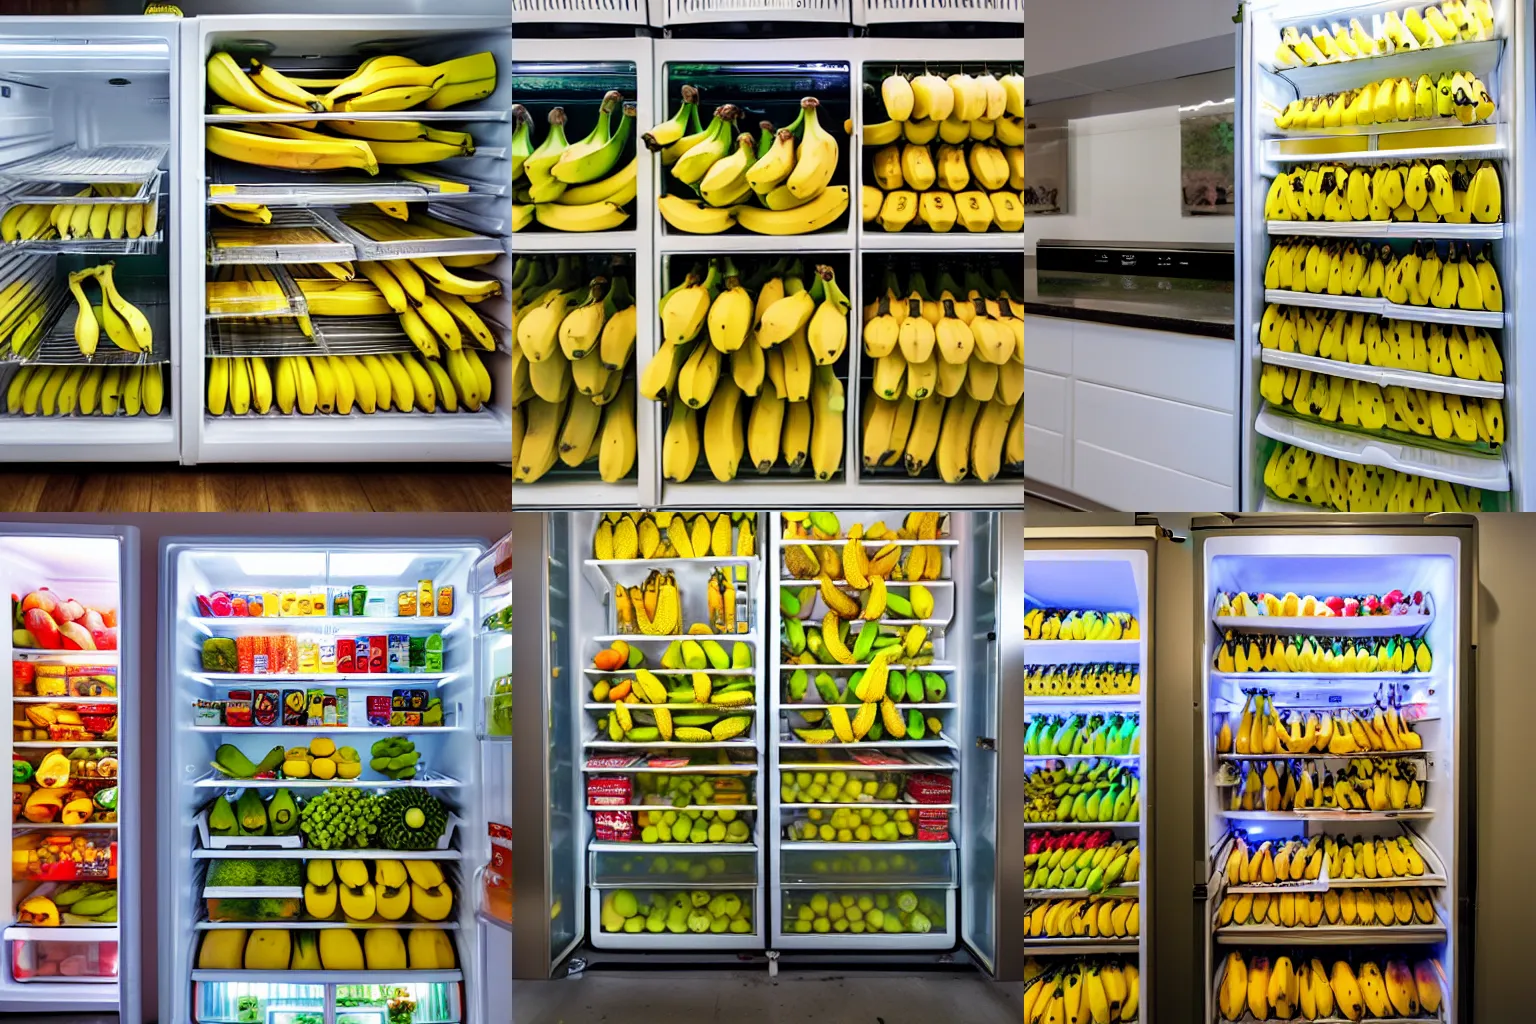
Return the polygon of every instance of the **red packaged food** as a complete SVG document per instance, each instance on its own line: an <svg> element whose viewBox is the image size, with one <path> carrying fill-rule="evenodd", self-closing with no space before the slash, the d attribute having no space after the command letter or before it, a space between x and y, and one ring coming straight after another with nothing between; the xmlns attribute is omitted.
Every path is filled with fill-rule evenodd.
<svg viewBox="0 0 1536 1024"><path fill-rule="evenodd" d="M246 617L249 615L246 598L242 595L231 595L232 616Z"/></svg>
<svg viewBox="0 0 1536 1024"><path fill-rule="evenodd" d="M254 674L255 636L241 636L236 638L238 672L242 674Z"/></svg>
<svg viewBox="0 0 1536 1024"><path fill-rule="evenodd" d="M949 838L948 821L950 812L939 809L925 809L918 812L916 818L916 840L927 842L947 842Z"/></svg>
<svg viewBox="0 0 1536 1024"><path fill-rule="evenodd" d="M36 667L33 663L24 661L14 661L13 666L13 695L22 696L36 695Z"/></svg>
<svg viewBox="0 0 1536 1024"><path fill-rule="evenodd" d="M278 724L280 713L280 691L273 689L259 689L254 692L252 711L254 723L258 726L273 726Z"/></svg>
<svg viewBox="0 0 1536 1024"><path fill-rule="evenodd" d="M369 665L368 672L373 673L386 673L388 669L388 640L386 636L372 636L368 638L369 644Z"/></svg>
<svg viewBox="0 0 1536 1024"><path fill-rule="evenodd" d="M366 700L366 713L369 726L374 728L389 726L391 719L391 698L386 695L367 695Z"/></svg>
<svg viewBox="0 0 1536 1024"><path fill-rule="evenodd" d="M272 672L284 674L295 674L298 670L298 651L297 636L290 634L283 634L272 637Z"/></svg>
<svg viewBox="0 0 1536 1024"><path fill-rule="evenodd" d="M593 813L595 836L598 840L627 842L635 840L634 819L631 811L604 811Z"/></svg>
<svg viewBox="0 0 1536 1024"><path fill-rule="evenodd" d="M631 803L632 791L632 780L625 775L615 777L590 777L587 784L587 794L589 804L601 806L621 806Z"/></svg>
<svg viewBox="0 0 1536 1024"><path fill-rule="evenodd" d="M357 668L357 639L348 637L338 637L336 641L336 672L341 673L355 673L361 670Z"/></svg>
<svg viewBox="0 0 1536 1024"><path fill-rule="evenodd" d="M252 726L252 690L231 690L225 702L224 713L225 725L231 728L240 728Z"/></svg>
<svg viewBox="0 0 1536 1024"><path fill-rule="evenodd" d="M952 781L949 776L930 773L913 773L908 776L906 794L918 803L933 804L946 804L952 802Z"/></svg>

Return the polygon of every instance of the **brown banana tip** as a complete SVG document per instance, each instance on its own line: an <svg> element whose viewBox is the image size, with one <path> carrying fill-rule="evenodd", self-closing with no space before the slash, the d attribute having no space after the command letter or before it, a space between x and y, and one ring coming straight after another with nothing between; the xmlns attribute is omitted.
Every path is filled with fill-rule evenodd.
<svg viewBox="0 0 1536 1024"><path fill-rule="evenodd" d="M787 128L781 129L776 133L776 138L781 141L792 141L794 137L793 131Z"/></svg>
<svg viewBox="0 0 1536 1024"><path fill-rule="evenodd" d="M819 100L815 97L806 97L802 99L801 104L802 108L814 110L819 106Z"/></svg>
<svg viewBox="0 0 1536 1024"><path fill-rule="evenodd" d="M775 128L771 121L764 120L759 123L760 130L771 133L775 133Z"/></svg>
<svg viewBox="0 0 1536 1024"><path fill-rule="evenodd" d="M617 103L623 101L622 93L616 90L611 90L604 94L603 103Z"/></svg>
<svg viewBox="0 0 1536 1024"><path fill-rule="evenodd" d="M633 117L637 115L637 104L634 102L625 102L623 106L623 115L627 117Z"/></svg>
<svg viewBox="0 0 1536 1024"><path fill-rule="evenodd" d="M658 152L663 148L654 138L651 133L647 132L640 137L642 141L650 152Z"/></svg>
<svg viewBox="0 0 1536 1024"><path fill-rule="evenodd" d="M553 107L548 116L548 122L552 125L564 125L567 120L566 114L563 107Z"/></svg>
<svg viewBox="0 0 1536 1024"><path fill-rule="evenodd" d="M697 103L699 96L698 90L692 85L685 84L681 87L682 99L684 103Z"/></svg>

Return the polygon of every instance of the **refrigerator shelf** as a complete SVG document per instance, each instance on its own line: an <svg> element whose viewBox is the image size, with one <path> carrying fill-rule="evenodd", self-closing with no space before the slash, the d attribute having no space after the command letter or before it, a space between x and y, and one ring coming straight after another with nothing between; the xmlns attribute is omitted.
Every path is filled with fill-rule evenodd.
<svg viewBox="0 0 1536 1024"><path fill-rule="evenodd" d="M3 931L3 939L8 940L81 941L116 941L118 934L118 924L106 924L94 926L34 926L13 924L5 927Z"/></svg>
<svg viewBox="0 0 1536 1024"><path fill-rule="evenodd" d="M1075 821L1061 822L1038 822L1024 821L1025 832L1032 830L1049 831L1070 831L1088 829L1131 828L1140 829L1142 822L1138 820L1096 822L1079 822ZM1281 815L1275 811L1274 817L1292 817L1289 815Z"/></svg>
<svg viewBox="0 0 1536 1024"><path fill-rule="evenodd" d="M1346 754L1336 754L1325 752L1244 755L1234 753L1217 755L1218 760L1235 762L1257 760L1272 760L1279 761L1300 759L1345 761L1362 758L1367 759L1379 759L1399 757L1410 757L1432 753L1430 748L1417 748L1412 750L1378 751L1362 751Z"/></svg>
<svg viewBox="0 0 1536 1024"><path fill-rule="evenodd" d="M678 670L662 669L656 675L678 674L716 676L741 676L753 674L755 670L750 668L720 669L682 669ZM612 676L633 676L637 669L629 668L617 670L601 670L587 666L583 671L587 675L603 677ZM610 702L604 706L612 706ZM639 668L647 668L643 665ZM649 670L655 672L654 668Z"/></svg>
<svg viewBox="0 0 1536 1024"><path fill-rule="evenodd" d="M325 789L335 786L354 786L365 789L380 788L456 788L466 785L461 781L439 773L428 771L408 780L368 779L342 780L338 779L322 780L313 778L293 779L233 779L212 771L189 784L195 787L225 789L240 787L274 788Z"/></svg>
<svg viewBox="0 0 1536 1024"><path fill-rule="evenodd" d="M424 971L398 970L376 971L308 971L304 970L264 971L238 969L221 970L193 968L190 973L192 982L230 982L285 985L360 984L389 985L458 982L463 981L463 972L459 969Z"/></svg>
<svg viewBox="0 0 1536 1024"><path fill-rule="evenodd" d="M1093 662L1110 661L1132 663L1138 662L1143 641L1140 637L1114 640L1096 640L1024 639L1026 663L1056 663L1061 660L1052 655L1077 655L1072 661Z"/></svg>
<svg viewBox="0 0 1536 1024"><path fill-rule="evenodd" d="M1376 82L1386 78L1406 77L1415 83L1421 74L1428 74L1433 81L1446 72L1470 71L1484 78L1497 67L1505 41L1504 35L1484 40L1454 42L1443 46L1406 50L1311 66L1281 68L1268 61L1260 64L1263 69L1285 80L1297 89L1299 96L1321 96L1360 87L1365 81Z"/></svg>
<svg viewBox="0 0 1536 1024"><path fill-rule="evenodd" d="M885 772L912 772L953 771L959 768L957 764L924 753L923 757L931 759L931 763L912 763L902 762L887 764L867 765L852 761L812 761L802 762L781 760L777 767L782 771L825 771L829 769L840 770L861 770ZM842 747L841 743L818 745L824 748L829 746ZM816 745L801 745L808 748Z"/></svg>
<svg viewBox="0 0 1536 1024"><path fill-rule="evenodd" d="M652 773L675 774L683 773L692 774L706 773L713 774L752 774L760 772L756 762L745 764L721 765L710 764L656 767L639 764L618 768L603 768L584 766L580 769L584 773Z"/></svg>
<svg viewBox="0 0 1536 1024"><path fill-rule="evenodd" d="M653 704L641 703L630 706L630 711L664 708L671 710L700 711L715 711L723 714L756 713L760 705L754 704L726 707L705 703L689 702L691 703L673 703ZM587 703L583 705L583 710L596 711L613 710L615 702L603 702L601 703ZM741 675L750 674L751 670L741 670L737 674Z"/></svg>
<svg viewBox="0 0 1536 1024"><path fill-rule="evenodd" d="M1432 678L1432 674L1415 672L1399 673L1384 672L1350 673L1286 673L1272 672L1246 673L1221 673L1212 671L1210 675L1212 680L1234 684L1270 682L1287 688L1292 684L1304 681L1351 683L1355 682L1388 681L1396 683L1415 683L1426 682ZM1214 619L1218 629L1247 628L1250 623L1278 621L1264 617L1243 617L1239 619L1227 618ZM1291 623L1314 620L1284 619L1284 631L1306 632L1295 627ZM1325 621L1338 622L1340 617L1328 617ZM1231 626L1234 621L1241 621L1244 626ZM1344 630L1358 635L1359 630ZM1417 629L1408 632L1418 633Z"/></svg>
<svg viewBox="0 0 1536 1024"><path fill-rule="evenodd" d="M481 910L476 912L476 919L484 924L504 930L510 933L512 929L512 922L506 920ZM658 887L653 885L653 888Z"/></svg>
<svg viewBox="0 0 1536 1024"><path fill-rule="evenodd" d="M779 666L781 672L792 672L798 669L813 670L844 671L853 672L868 668L868 663L852 664L828 663L784 663ZM934 663L923 665L891 664L886 667L891 670L911 671L915 670L952 673L957 670L955 665Z"/></svg>
<svg viewBox="0 0 1536 1024"><path fill-rule="evenodd" d="M651 749L684 750L695 749L700 750L723 749L756 749L756 739L746 738L723 741L705 741L695 742L673 741L653 741L649 742L629 741L615 741L603 739L584 739L584 746L591 748L644 750ZM691 766L690 771L697 772L711 770L703 766Z"/></svg>
<svg viewBox="0 0 1536 1024"><path fill-rule="evenodd" d="M898 710L904 711L910 709L935 710L952 710L957 709L959 705L954 702L927 703L921 702L900 702L895 704ZM796 712L822 710L832 705L822 703L817 703L799 702L801 703L780 703L780 712ZM856 701L842 702L840 706L847 708L856 708L861 707L863 702Z"/></svg>
<svg viewBox="0 0 1536 1024"><path fill-rule="evenodd" d="M632 644L638 641L645 642L700 641L712 639L717 641L728 640L746 643L756 647L759 639L754 634L748 633L729 634L711 633L709 634L684 634L662 635L630 634L603 634L586 638L592 642L596 642L605 646L620 640ZM692 671L685 669L679 670L661 670L661 674L675 673L680 674ZM752 667L734 671L738 675L751 673Z"/></svg>
<svg viewBox="0 0 1536 1024"><path fill-rule="evenodd" d="M924 841L914 840L882 842L868 841L852 841L848 842L809 840L786 840L781 845L782 852L800 851L810 853L814 852L887 850L892 851L954 851L959 848L955 840L943 841Z"/></svg>
<svg viewBox="0 0 1536 1024"><path fill-rule="evenodd" d="M892 545L900 547L918 546L929 547L958 547L959 540L951 537L941 537L929 540L888 538L872 539L862 536L859 541L868 546L881 547ZM797 538L786 542L795 546L830 546L845 547L849 540L845 537L840 539ZM888 584L907 582L936 583L953 581L945 579L929 581L907 581L887 580Z"/></svg>
<svg viewBox="0 0 1536 1024"><path fill-rule="evenodd" d="M354 246L338 237L334 227L311 209L289 207L273 211L271 222L265 225L231 224L211 227L207 233L206 263L211 266L228 264L345 262L358 258ZM328 238L326 242L281 242L271 241L267 244L220 246L216 244L215 232L222 230L250 232L256 237L276 234L280 229L308 228Z"/></svg>
<svg viewBox="0 0 1536 1024"><path fill-rule="evenodd" d="M837 801L815 803L793 802L781 802L778 806L782 809L835 809L839 808L874 809L928 810L941 809L958 809L959 804L954 802L940 803L922 803L915 801ZM898 845L910 845L910 841L901 841Z"/></svg>
<svg viewBox="0 0 1536 1024"><path fill-rule="evenodd" d="M116 661L119 657L120 652L116 650L77 650L55 649L34 649L12 648L12 658L29 661L63 660L67 662L90 661ZM85 703L94 702L96 698L81 698ZM47 700L63 699L65 698L47 698Z"/></svg>
<svg viewBox="0 0 1536 1024"><path fill-rule="evenodd" d="M587 851L592 852L640 852L673 853L739 852L756 853L759 845L754 842L730 843L645 843L638 840L632 841L606 841L593 839L587 845ZM636 878L636 884L643 882L643 878Z"/></svg>
<svg viewBox="0 0 1536 1024"><path fill-rule="evenodd" d="M1375 383L1381 386L1399 386L1452 394L1502 399L1505 395L1505 385L1501 382L1475 381L1423 372L1373 366L1303 355L1298 352L1282 352L1275 349L1261 349L1261 359L1263 363L1309 370L1313 372Z"/></svg>
<svg viewBox="0 0 1536 1024"><path fill-rule="evenodd" d="M1506 312L1472 311L1449 308L1443 309L1430 305L1421 306L1395 303L1379 298L1299 292L1278 288L1264 290L1264 301L1274 304L1374 314L1393 319L1425 322L1476 326L1491 329L1502 329L1506 327Z"/></svg>
<svg viewBox="0 0 1536 1024"><path fill-rule="evenodd" d="M778 742L779 748L784 750L803 749L825 750L834 747L845 747L861 749L896 748L937 748L958 749L955 741L942 737L931 740L880 740L876 741L864 740L850 744L830 743L819 744L781 738ZM884 770L884 766L867 766L867 770Z"/></svg>
<svg viewBox="0 0 1536 1024"><path fill-rule="evenodd" d="M142 181L156 174L168 151L168 146L146 145L116 145L87 150L73 144L0 168L0 180L51 182L73 182L84 184L99 182L130 183Z"/></svg>
<svg viewBox="0 0 1536 1024"><path fill-rule="evenodd" d="M99 344L92 356L87 357L81 351L74 336L76 303L66 289L61 288L48 315L51 320L37 344L29 350L22 360L22 365L109 366L137 366L169 363L170 323L169 307L163 278L159 285L137 281L119 288L126 299L141 310L150 323L153 337L151 353L129 352L118 347L107 339L105 328L101 328Z"/></svg>
<svg viewBox="0 0 1536 1024"><path fill-rule="evenodd" d="M428 928L450 931L460 930L461 926L457 920L425 921L376 919L362 922L348 920L338 921L293 920L250 922L215 922L204 919L194 923L194 930L201 931L246 929L251 930L286 930L290 931L351 929L364 930L385 928L406 929Z"/></svg>
<svg viewBox="0 0 1536 1024"><path fill-rule="evenodd" d="M1025 955L1057 955L1134 953L1139 951L1140 937L1128 937L1124 939L1110 939L1092 938L1070 939L1054 938L1037 940L1026 937L1023 941Z"/></svg>
<svg viewBox="0 0 1536 1024"><path fill-rule="evenodd" d="M1351 811L1335 809L1310 809L1303 811L1246 811L1217 808L1216 812L1228 818L1266 820L1283 820L1296 822L1319 821L1388 821L1432 818L1437 812L1432 808L1395 810L1391 811Z"/></svg>
<svg viewBox="0 0 1536 1024"><path fill-rule="evenodd" d="M10 701L14 704L49 703L72 704L92 704L101 703L116 704L118 700L117 696L107 697L51 696L13 696Z"/></svg>
<svg viewBox="0 0 1536 1024"><path fill-rule="evenodd" d="M1428 223L1413 221L1350 221L1346 222L1271 220L1265 222L1268 235L1272 238L1287 236L1315 236L1357 238L1449 239L1454 241L1504 238L1504 222L1455 224L1442 222Z"/></svg>
<svg viewBox="0 0 1536 1024"><path fill-rule="evenodd" d="M160 193L159 184L165 172L157 171L139 181L138 191L130 196L75 195L81 182L70 183L53 179L29 181L18 188L7 190L0 198L0 210L17 204L92 205L137 204L149 201Z"/></svg>
<svg viewBox="0 0 1536 1024"><path fill-rule="evenodd" d="M1255 430L1265 437L1352 462L1384 468L1492 491L1508 491L1511 487L1509 470L1502 458L1467 455L1437 451L1338 430L1324 424L1306 422L1283 415L1270 408L1263 408L1255 421ZM1313 632L1338 632L1314 627ZM1329 617L1328 622L1343 621L1337 617Z"/></svg>
<svg viewBox="0 0 1536 1024"><path fill-rule="evenodd" d="M887 587L909 587L920 585L931 590L936 589L953 587L955 581L946 579L913 581L909 580L893 580L886 580ZM782 586L816 586L816 578L808 579L793 577L781 577L778 582ZM833 584L845 586L849 585L846 579L832 579ZM924 547L938 542L920 542Z"/></svg>
<svg viewBox="0 0 1536 1024"><path fill-rule="evenodd" d="M57 741L13 741L11 745L14 748L35 748L44 749L57 748L69 745L95 747L108 747L115 748L119 745L118 741L94 740L77 742L68 740L61 740Z"/></svg>
<svg viewBox="0 0 1536 1024"><path fill-rule="evenodd" d="M187 674L192 678L210 685L242 685L250 683L268 683L290 681L377 682L408 682L441 681L459 673L318 673L268 674L208 673L197 672ZM266 731L260 727L251 731Z"/></svg>
<svg viewBox="0 0 1536 1024"><path fill-rule="evenodd" d="M54 831L58 830L73 831L85 831L99 829L115 829L119 828L119 822L90 822L74 824L56 823L38 823L21 820L10 823L13 832L44 831Z"/></svg>
<svg viewBox="0 0 1536 1024"><path fill-rule="evenodd" d="M374 120L407 120L421 122L507 122L510 118L510 110L467 110L450 109L444 110L410 109L401 111L380 111L366 112L332 111L275 113L203 114L203 123L289 123L311 121L323 122L341 120L369 121Z"/></svg>
<svg viewBox="0 0 1536 1024"><path fill-rule="evenodd" d="M494 254L500 256L505 250L504 239L486 234L431 238L415 238L402 240L374 239L360 229L347 224L335 208L326 207L319 214L332 237L351 246L359 259L376 261L415 258ZM446 211L434 210L429 205L427 214L448 224L468 230L475 230L468 224L459 223L462 218L445 215Z"/></svg>
<svg viewBox="0 0 1536 1024"><path fill-rule="evenodd" d="M414 626L433 627L443 627L457 623L456 617L421 616L409 617L387 616L240 616L206 617L188 617L187 621L201 625L230 625L295 626L319 624L347 625L358 624L368 624L393 628ZM287 678L301 678L300 673ZM333 678L338 674L332 673L328 677Z"/></svg>
<svg viewBox="0 0 1536 1024"><path fill-rule="evenodd" d="M154 235L134 238L35 239L4 243L4 248L9 251L37 253L68 253L90 255L143 255L157 252L164 238L163 230L158 230Z"/></svg>
<svg viewBox="0 0 1536 1024"><path fill-rule="evenodd" d="M1243 945L1260 942L1282 942L1288 945L1316 946L1346 944L1421 944L1444 941L1447 933L1444 923L1433 925L1350 926L1336 925L1321 925L1309 927L1257 926L1226 926L1215 929L1214 935L1217 945Z"/></svg>
<svg viewBox="0 0 1536 1024"><path fill-rule="evenodd" d="M192 849L191 856L195 859L381 859L455 861L463 859L461 851L456 850L435 850L337 849L325 850L308 847L269 848L265 849L251 848L210 849L200 847Z"/></svg>
<svg viewBox="0 0 1536 1024"><path fill-rule="evenodd" d="M1108 708L1124 708L1139 710L1142 705L1141 694L1087 694L1079 696L1054 695L1048 696L1038 696L1025 694L1024 701L1026 711L1062 709L1062 710Z"/></svg>
<svg viewBox="0 0 1536 1024"><path fill-rule="evenodd" d="M353 734L428 734L459 733L471 731L467 726L308 726L233 727L216 726L212 727L199 727L210 733L227 734L256 734L303 733L312 735L318 732L328 737L338 737Z"/></svg>
<svg viewBox="0 0 1536 1024"><path fill-rule="evenodd" d="M1444 1024L1444 1017L1436 1015L1427 1017L1394 1017L1388 1018L1364 1017L1354 1024ZM1314 1018L1311 1024L1351 1024L1350 1018L1334 1016ZM1256 1019L1250 1013L1244 1013L1238 1021L1229 1021L1225 1018L1217 1016L1218 1024L1257 1024Z"/></svg>
<svg viewBox="0 0 1536 1024"><path fill-rule="evenodd" d="M1096 896L1105 897L1122 897L1139 896L1142 883L1138 880L1106 888L1097 892L1092 892L1085 888L1059 889L1024 889L1023 894L1026 900L1042 900Z"/></svg>
<svg viewBox="0 0 1536 1024"><path fill-rule="evenodd" d="M718 811L722 810L745 811L756 811L761 808L756 804L718 804L675 806L668 804L645 804L599 805L587 803L586 811L649 811L656 812L677 811ZM725 844L729 845L743 845L741 844Z"/></svg>

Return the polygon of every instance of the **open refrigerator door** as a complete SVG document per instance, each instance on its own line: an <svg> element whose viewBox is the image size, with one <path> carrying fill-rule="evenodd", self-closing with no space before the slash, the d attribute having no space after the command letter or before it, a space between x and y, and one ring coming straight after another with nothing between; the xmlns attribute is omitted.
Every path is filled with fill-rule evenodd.
<svg viewBox="0 0 1536 1024"><path fill-rule="evenodd" d="M5 393L0 405L0 452L9 462L176 461L180 456L175 365L179 360L179 332L173 328L179 289L174 265L177 191L170 172L178 157L173 99L179 70L178 25L167 18L6 18L0 37L5 86L0 91L0 387Z"/></svg>
<svg viewBox="0 0 1536 1024"><path fill-rule="evenodd" d="M1025 530L1024 705L1024 942L1026 986L1054 987L1056 1000L1065 988L1083 986L1093 1005L1119 1006L1120 1019L1138 1019L1137 1006L1150 1005L1151 859L1151 666L1157 531L1153 526L1110 529L1038 528Z"/></svg>
<svg viewBox="0 0 1536 1024"><path fill-rule="evenodd" d="M1380 1019L1454 1021L1469 959L1467 836L1474 834L1466 800L1470 719L1466 712L1472 594L1475 589L1472 522L1407 516L1361 524L1289 516L1260 526L1215 517L1195 520L1197 587L1204 613L1197 621L1206 776L1206 959L1210 1021Z"/></svg>
<svg viewBox="0 0 1536 1024"><path fill-rule="evenodd" d="M162 545L161 705L168 719L161 733L161 915L170 938L161 961L161 1004L165 1015L196 1022L293 1021L305 1015L375 1024L411 1009L417 1022L470 1024L483 997L473 872L488 857L480 782L483 756L475 737L483 693L476 671L476 604L470 571L484 551L478 542L409 539L280 541L255 539L167 540Z"/></svg>
<svg viewBox="0 0 1536 1024"><path fill-rule="evenodd" d="M201 200L180 259L183 279L205 282L206 301L183 304L183 336L201 339L200 357L184 365L186 462L261 461L278 445L290 461L495 461L506 457L511 418L509 176L510 143L510 29L503 18L442 13L426 16L261 15L196 18L183 22L183 92L182 135L191 142L180 187Z"/></svg>
<svg viewBox="0 0 1536 1024"><path fill-rule="evenodd" d="M476 647L476 675L483 692L479 732L481 744L482 811L488 843L477 886L479 969L485 980L479 1020L493 1020L493 1008L511 1005L510 976L505 968L511 963L512 897L512 733L511 538L508 534L474 564L472 575L475 597Z"/></svg>
<svg viewBox="0 0 1536 1024"><path fill-rule="evenodd" d="M1406 10L1389 2L1248 2L1241 17L1237 161L1245 199L1240 205L1238 334L1242 350L1243 508L1275 511L1310 506L1346 511L1472 511L1522 508L1521 459L1529 446L1516 390L1521 372L1513 342L1520 318L1519 289L1502 284L1519 280L1519 224L1528 48L1519 45L1530 10L1508 0L1485 0Z"/></svg>
<svg viewBox="0 0 1536 1024"><path fill-rule="evenodd" d="M11 666L13 813L9 843L13 885L4 931L4 965L0 969L0 1011L31 1012L69 1006L120 1012L126 1020L138 1018L138 830L143 811L137 794L138 616L133 604L138 592L136 530L6 524L0 531L0 590L9 590L11 621L0 637L0 654Z"/></svg>

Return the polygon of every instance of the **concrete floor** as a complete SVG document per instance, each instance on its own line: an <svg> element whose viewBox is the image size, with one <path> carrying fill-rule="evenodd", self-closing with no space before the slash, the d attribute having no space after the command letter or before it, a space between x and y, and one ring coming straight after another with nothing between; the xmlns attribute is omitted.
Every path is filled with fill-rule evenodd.
<svg viewBox="0 0 1536 1024"><path fill-rule="evenodd" d="M945 1020L973 1024L1016 1024L1022 1018L1022 984L996 984L975 973L782 971L774 980L762 968L750 971L634 971L592 970L574 979L514 983L514 1024L741 1024L785 1024L814 1021L818 1024L931 1024Z"/></svg>

